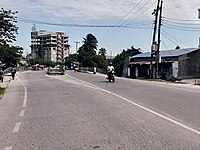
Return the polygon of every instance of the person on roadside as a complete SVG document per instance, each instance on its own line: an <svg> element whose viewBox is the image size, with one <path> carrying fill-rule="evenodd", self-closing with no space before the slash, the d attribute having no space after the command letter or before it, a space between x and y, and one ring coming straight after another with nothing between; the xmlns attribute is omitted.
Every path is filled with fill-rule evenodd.
<svg viewBox="0 0 200 150"><path fill-rule="evenodd" d="M0 70L0 79L3 83L4 76L4 73L1 67Z"/></svg>
<svg viewBox="0 0 200 150"><path fill-rule="evenodd" d="M11 75L13 80L14 80L16 72L16 68L14 66L11 71Z"/></svg>

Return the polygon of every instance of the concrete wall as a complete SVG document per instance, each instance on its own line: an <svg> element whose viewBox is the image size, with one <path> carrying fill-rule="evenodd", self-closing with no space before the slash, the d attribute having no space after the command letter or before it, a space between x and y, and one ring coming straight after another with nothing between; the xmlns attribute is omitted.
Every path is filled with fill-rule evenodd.
<svg viewBox="0 0 200 150"><path fill-rule="evenodd" d="M179 68L178 66L179 73L179 77L177 78L181 79L190 78L200 77L200 50L199 50L192 52L188 54L183 55L179 57Z"/></svg>

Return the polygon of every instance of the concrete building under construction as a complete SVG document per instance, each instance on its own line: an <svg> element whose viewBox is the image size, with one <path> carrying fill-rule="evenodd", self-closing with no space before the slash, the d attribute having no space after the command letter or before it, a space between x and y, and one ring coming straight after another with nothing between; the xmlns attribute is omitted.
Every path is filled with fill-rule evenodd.
<svg viewBox="0 0 200 150"><path fill-rule="evenodd" d="M67 57L69 54L69 47L68 40L69 38L66 33L62 32L49 32L45 30L36 31L35 25L32 29L31 36L31 56L33 59L38 58L38 57L43 59L44 60L61 63L64 63L65 57Z"/></svg>

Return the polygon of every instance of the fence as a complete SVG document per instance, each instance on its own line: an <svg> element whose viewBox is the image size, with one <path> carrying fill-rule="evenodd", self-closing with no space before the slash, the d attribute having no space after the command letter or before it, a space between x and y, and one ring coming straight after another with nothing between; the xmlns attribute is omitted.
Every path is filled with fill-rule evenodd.
<svg viewBox="0 0 200 150"><path fill-rule="evenodd" d="M82 72L92 72L93 74L94 70L94 67L80 67L79 71L80 70ZM106 74L107 73L106 69L102 69L96 68L96 72L103 74Z"/></svg>

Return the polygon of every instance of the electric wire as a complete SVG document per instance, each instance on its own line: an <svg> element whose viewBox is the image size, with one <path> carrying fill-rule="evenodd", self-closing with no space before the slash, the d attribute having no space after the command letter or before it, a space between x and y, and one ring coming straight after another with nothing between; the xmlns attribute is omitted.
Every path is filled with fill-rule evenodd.
<svg viewBox="0 0 200 150"><path fill-rule="evenodd" d="M188 44L186 44L177 40L172 38L172 37L168 35L164 32L161 33L162 35L163 36L170 41L176 45L180 45L180 44L185 46L186 46L187 48ZM177 43L181 43L179 44Z"/></svg>
<svg viewBox="0 0 200 150"><path fill-rule="evenodd" d="M26 23L42 24L47 25L59 26L72 27L83 27L98 28L108 28L112 27L119 28L123 27L124 28L141 28L150 27L148 22L144 22L132 24L132 26L128 26L116 25L99 25L83 24L68 24L54 23L41 21L29 19L22 18L18 17L18 21Z"/></svg>
<svg viewBox="0 0 200 150"><path fill-rule="evenodd" d="M184 19L186 20L182 19L177 19L165 17L162 17L166 20L170 20L182 22L193 22L198 21L199 23L200 20L194 20Z"/></svg>
<svg viewBox="0 0 200 150"><path fill-rule="evenodd" d="M195 22L191 23L193 22L189 23L187 23L183 22L185 23L181 22L174 21L168 20L164 20L164 22L171 23L172 24L181 25L194 26L199 26L200 24L194 23Z"/></svg>
<svg viewBox="0 0 200 150"><path fill-rule="evenodd" d="M163 28L164 27L171 29L183 31L194 32L199 31L200 29L200 28L198 29L199 28L194 29L188 28L177 27L172 25L163 24Z"/></svg>
<svg viewBox="0 0 200 150"><path fill-rule="evenodd" d="M171 24L171 23L164 22L163 24L177 28L183 29L196 30L200 30L200 27L184 26Z"/></svg>
<svg viewBox="0 0 200 150"><path fill-rule="evenodd" d="M126 17L139 5L143 0L140 0L129 12L124 15L122 19L118 21L115 25L121 24L120 23L124 20L125 20ZM107 33L114 28L111 28L107 30L102 34L100 35L100 39L101 37L102 36Z"/></svg>
<svg viewBox="0 0 200 150"><path fill-rule="evenodd" d="M155 0L153 4L152 4L146 9L132 20L128 23L127 22L131 19L143 9L150 1L150 0L142 6L133 16L130 17L132 18L130 18L124 22L125 25L122 26L113 31L114 32L108 33L110 34L110 38L115 35L115 34L119 32L123 29L125 28L133 22L138 18L140 17L148 10L157 2ZM127 24L125 24L126 22ZM149 25L151 25L150 23Z"/></svg>
<svg viewBox="0 0 200 150"><path fill-rule="evenodd" d="M176 41L181 43L186 46L191 46L191 45L176 37L168 33L164 30L161 31L169 37L175 40Z"/></svg>

